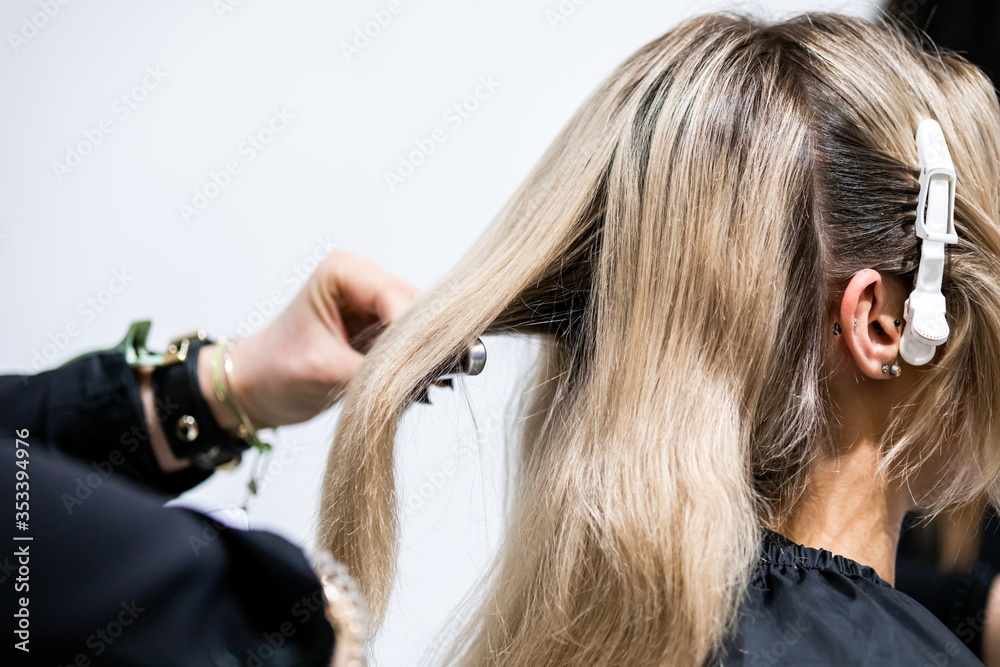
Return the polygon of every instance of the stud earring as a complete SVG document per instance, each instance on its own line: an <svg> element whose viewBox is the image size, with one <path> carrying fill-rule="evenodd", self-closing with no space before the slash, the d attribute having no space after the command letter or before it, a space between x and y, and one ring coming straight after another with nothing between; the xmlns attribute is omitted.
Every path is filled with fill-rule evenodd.
<svg viewBox="0 0 1000 667"><path fill-rule="evenodd" d="M839 322L835 322L833 325L833 336L837 336L841 335L842 331L842 330L841 326Z"/></svg>
<svg viewBox="0 0 1000 667"><path fill-rule="evenodd" d="M894 325L896 328L900 328L902 325L901 321L897 319L895 320L894 321Z"/></svg>
<svg viewBox="0 0 1000 667"><path fill-rule="evenodd" d="M894 378L901 376L901 367L897 364L889 364L887 363L882 365L881 370L882 374L890 376Z"/></svg>

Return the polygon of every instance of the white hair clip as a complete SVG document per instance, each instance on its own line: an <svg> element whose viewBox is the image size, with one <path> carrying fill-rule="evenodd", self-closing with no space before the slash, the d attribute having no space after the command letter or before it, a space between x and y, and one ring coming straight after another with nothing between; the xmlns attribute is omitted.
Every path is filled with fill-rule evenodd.
<svg viewBox="0 0 1000 667"><path fill-rule="evenodd" d="M916 137L920 169L920 187L915 229L917 236L922 239L919 264L914 288L904 306L905 327L901 338L900 354L908 364L916 366L925 364L933 358L937 347L945 342L950 334L946 316L946 300L941 291L945 257L945 244L958 242L954 224L954 211L956 176L954 166L941 127L935 120L925 119L919 126Z"/></svg>

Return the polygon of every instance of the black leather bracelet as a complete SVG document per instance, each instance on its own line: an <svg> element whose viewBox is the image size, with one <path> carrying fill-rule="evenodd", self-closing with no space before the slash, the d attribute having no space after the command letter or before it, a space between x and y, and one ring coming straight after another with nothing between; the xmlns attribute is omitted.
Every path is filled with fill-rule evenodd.
<svg viewBox="0 0 1000 667"><path fill-rule="evenodd" d="M193 335L172 343L170 352L178 357L176 361L156 367L152 376L152 382L158 419L161 424L172 452L177 459L188 460L196 467L204 469L213 469L227 464L239 462L241 453L249 447L244 440L231 436L219 427L201 391L198 379L198 354L203 346L212 343L203 336Z"/></svg>

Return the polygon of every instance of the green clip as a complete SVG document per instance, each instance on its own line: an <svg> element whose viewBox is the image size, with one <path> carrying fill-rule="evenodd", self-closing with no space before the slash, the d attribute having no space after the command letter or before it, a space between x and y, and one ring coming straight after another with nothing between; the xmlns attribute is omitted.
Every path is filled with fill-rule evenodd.
<svg viewBox="0 0 1000 667"><path fill-rule="evenodd" d="M151 325L151 320L139 320L131 324L123 340L119 343L118 348L123 350L126 361L131 367L154 366L161 366L164 362L164 355L150 352L147 348L147 342Z"/></svg>

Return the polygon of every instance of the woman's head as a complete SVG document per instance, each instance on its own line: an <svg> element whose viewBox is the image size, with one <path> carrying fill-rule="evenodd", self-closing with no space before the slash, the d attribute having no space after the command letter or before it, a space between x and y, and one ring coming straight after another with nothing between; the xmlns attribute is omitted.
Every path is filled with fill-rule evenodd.
<svg viewBox="0 0 1000 667"><path fill-rule="evenodd" d="M699 663L719 647L748 579L762 526L792 510L808 479L810 463L828 447L840 421L827 382L838 360L831 328L854 275L870 268L887 284L909 285L919 256L914 224L918 185L915 129L925 117L941 122L959 177L956 207L957 246L951 246L943 283L953 336L913 383L911 405L893 406L883 444L886 471L900 475L931 455L953 465L934 498L941 503L993 488L1000 470L997 430L990 415L1000 400L1000 237L998 233L1000 120L993 88L976 69L952 56L925 50L894 30L832 15L808 15L775 25L715 14L690 20L642 48L615 71L580 109L488 231L447 278L380 339L349 393L326 475L319 537L360 579L378 618L391 588L396 532L392 451L397 422L418 388L477 336L489 333L534 334L545 342L523 422L508 529L482 602L455 654L477 664Z"/></svg>

